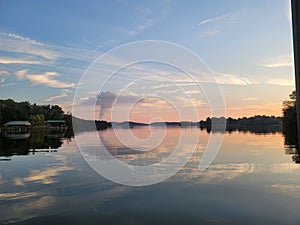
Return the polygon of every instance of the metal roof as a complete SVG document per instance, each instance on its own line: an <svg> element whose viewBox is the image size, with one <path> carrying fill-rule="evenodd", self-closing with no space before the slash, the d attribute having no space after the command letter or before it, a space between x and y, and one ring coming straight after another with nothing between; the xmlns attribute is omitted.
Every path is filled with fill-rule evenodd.
<svg viewBox="0 0 300 225"><path fill-rule="evenodd" d="M65 123L65 121L63 120L47 120L46 123Z"/></svg>
<svg viewBox="0 0 300 225"><path fill-rule="evenodd" d="M9 122L8 122L4 125L9 126L29 126L32 124L28 121L11 121Z"/></svg>

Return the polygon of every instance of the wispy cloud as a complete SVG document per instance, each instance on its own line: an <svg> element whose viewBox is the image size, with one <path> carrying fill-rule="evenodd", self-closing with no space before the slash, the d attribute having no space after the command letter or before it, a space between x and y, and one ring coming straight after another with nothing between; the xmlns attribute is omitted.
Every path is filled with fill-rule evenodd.
<svg viewBox="0 0 300 225"><path fill-rule="evenodd" d="M294 63L293 58L291 54L285 54L287 55L282 55L273 57L269 59L265 60L266 62L259 65L261 66L269 68L287 67L290 67L294 65Z"/></svg>
<svg viewBox="0 0 300 225"><path fill-rule="evenodd" d="M9 74L9 72L5 70L1 70L0 72L0 76L4 76Z"/></svg>
<svg viewBox="0 0 300 225"><path fill-rule="evenodd" d="M253 97L251 98L246 98L240 99L243 101L254 101L259 99L254 97Z"/></svg>
<svg viewBox="0 0 300 225"><path fill-rule="evenodd" d="M222 84L240 85L250 85L255 83L247 78L240 77L232 74L222 73L216 73L216 79L217 83Z"/></svg>
<svg viewBox="0 0 300 225"><path fill-rule="evenodd" d="M146 7L142 7L135 10L136 12L136 17L135 26L132 28L127 29L121 28L120 31L130 36L134 36L139 34L158 23L167 13L169 10L171 1L163 1L162 3L161 10L154 10Z"/></svg>
<svg viewBox="0 0 300 225"><path fill-rule="evenodd" d="M0 57L0 63L7 64L15 63L22 64L38 64L53 65L58 66L59 61L63 59L69 61L75 60L86 61L90 62L95 59L93 55L95 52L95 50L91 50L65 47L47 44L42 43L32 39L15 34L9 34L0 32L0 51L2 55L6 55L6 57ZM115 41L113 40L103 44L104 45L112 44ZM7 55L15 55L18 57L12 58L8 58Z"/></svg>
<svg viewBox="0 0 300 225"><path fill-rule="evenodd" d="M211 37L216 35L223 31L229 25L238 23L242 21L241 16L238 14L240 13L227 13L229 14L225 14L218 16L204 19L198 23L197 24L202 30L200 34L200 37Z"/></svg>
<svg viewBox="0 0 300 225"><path fill-rule="evenodd" d="M214 29L213 30L209 30L201 32L201 36L204 37L210 37L214 36L220 32L220 30Z"/></svg>
<svg viewBox="0 0 300 225"><path fill-rule="evenodd" d="M13 38L28 42L34 44L44 46L44 44L35 40L22 36L17 34L11 33L0 32L0 35Z"/></svg>
<svg viewBox="0 0 300 225"><path fill-rule="evenodd" d="M137 35L141 33L148 28L152 27L157 21L157 19L150 18L148 19L142 23L141 23L134 28L135 29L129 30L128 29L128 34L132 36Z"/></svg>
<svg viewBox="0 0 300 225"><path fill-rule="evenodd" d="M27 60L23 59L13 58L2 57L1 59L0 57L0 64L39 64L42 62L35 60Z"/></svg>
<svg viewBox="0 0 300 225"><path fill-rule="evenodd" d="M12 34L2 33L0 31L0 47L1 51L11 52L20 54L25 55L32 55L37 57L41 57L44 60L53 60L57 58L58 57L58 53L56 51L52 50L50 46L47 45L37 41L16 34Z"/></svg>
<svg viewBox="0 0 300 225"><path fill-rule="evenodd" d="M18 80L20 80L24 79L27 72L27 70L20 70L15 73L15 74Z"/></svg>
<svg viewBox="0 0 300 225"><path fill-rule="evenodd" d="M61 76L60 75L60 74L56 72L46 72L38 74L30 74L29 75L28 70L20 70L15 73L17 79L21 80L26 79L30 81L35 85L44 85L49 87L58 88L67 88L74 87L74 84L71 84L60 81L54 78Z"/></svg>
<svg viewBox="0 0 300 225"><path fill-rule="evenodd" d="M9 73L9 72L5 70L0 70L0 83L1 83L5 81L5 77L10 74Z"/></svg>
<svg viewBox="0 0 300 225"><path fill-rule="evenodd" d="M295 85L294 80L290 79L276 78L272 79L267 80L267 83L272 85L283 86L293 86Z"/></svg>
<svg viewBox="0 0 300 225"><path fill-rule="evenodd" d="M199 22L198 25L201 25L214 22L218 21L223 20L229 17L229 15L227 14L225 14L223 15L211 18L205 19Z"/></svg>
<svg viewBox="0 0 300 225"><path fill-rule="evenodd" d="M292 66L294 65L293 62L276 62L278 63L263 64L260 65L266 67L270 68L274 68L283 67Z"/></svg>
<svg viewBox="0 0 300 225"><path fill-rule="evenodd" d="M190 91L185 91L185 94L189 95L193 95L197 94L197 95L202 92L199 90L188 90Z"/></svg>
<svg viewBox="0 0 300 225"><path fill-rule="evenodd" d="M45 100L47 102L52 102L54 100L62 98L67 97L69 93L73 92L67 89L63 89L59 95L53 96L50 97Z"/></svg>
<svg viewBox="0 0 300 225"><path fill-rule="evenodd" d="M4 84L0 84L0 86L1 88L6 87L12 86L16 84L14 83L2 83Z"/></svg>

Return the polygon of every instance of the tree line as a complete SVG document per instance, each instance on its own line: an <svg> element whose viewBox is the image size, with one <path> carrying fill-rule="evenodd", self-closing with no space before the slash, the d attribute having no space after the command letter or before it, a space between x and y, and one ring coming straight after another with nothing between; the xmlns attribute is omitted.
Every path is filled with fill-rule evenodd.
<svg viewBox="0 0 300 225"><path fill-rule="evenodd" d="M0 126L10 121L22 120L23 121L28 121L32 123L32 125L41 125L45 124L45 121L50 120L64 120L68 123L71 122L71 116L64 113L61 107L57 105L42 105L32 104L27 101L16 102L11 99L0 100Z"/></svg>
<svg viewBox="0 0 300 225"><path fill-rule="evenodd" d="M294 90L289 96L289 100L284 101L283 104L283 132L288 133L297 133L297 121L296 102L296 93Z"/></svg>
<svg viewBox="0 0 300 225"><path fill-rule="evenodd" d="M227 125L225 130L229 132L238 131L247 131L255 133L267 133L272 132L272 133L281 131L282 129L282 117L269 116L263 115L255 115L257 116L248 117L244 117L236 119L230 117L228 118L222 117L218 118L214 117L210 118L210 117L206 118L206 120L202 120L198 123L201 129L206 129L208 132L222 130L224 126L219 126L223 124ZM214 123L214 128L212 127L213 125Z"/></svg>
<svg viewBox="0 0 300 225"><path fill-rule="evenodd" d="M284 135L286 148L286 154L291 154L292 158L295 163L300 163L300 152L298 140L297 122L296 99L296 93L294 90L289 96L289 100L284 101L283 104L283 130L282 130Z"/></svg>

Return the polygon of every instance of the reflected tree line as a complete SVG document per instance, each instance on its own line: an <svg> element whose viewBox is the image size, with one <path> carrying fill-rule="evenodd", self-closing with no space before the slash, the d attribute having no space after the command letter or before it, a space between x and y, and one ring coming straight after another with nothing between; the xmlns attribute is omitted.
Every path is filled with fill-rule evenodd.
<svg viewBox="0 0 300 225"><path fill-rule="evenodd" d="M242 132L248 132L256 134L263 134L281 132L282 130L282 117L268 116L262 115L264 116L257 115L257 116L234 119L230 117L225 119L224 117L218 118L210 118L208 117L204 122L203 120L199 122L200 129L204 129L208 132L218 132L222 131L222 128L218 129L218 124L226 124L226 128L225 131L230 133L235 131ZM212 126L213 122L216 126L212 130Z"/></svg>
<svg viewBox="0 0 300 225"><path fill-rule="evenodd" d="M296 100L296 92L294 91L290 94L289 99L289 100L284 101L283 104L283 120L282 118L283 124L283 129L282 131L285 138L285 148L286 154L288 154L292 155L292 158L295 163L300 163L300 154L298 142L297 125L297 121Z"/></svg>
<svg viewBox="0 0 300 225"><path fill-rule="evenodd" d="M8 157L15 155L28 155L29 153L34 154L40 152L56 152L58 148L60 148L62 144L64 139L71 139L74 133L67 129L65 132L60 133L54 132L38 131L34 131L26 133L20 133L16 134L8 133L3 133L0 136L0 156ZM1 158L0 160L7 160L9 159Z"/></svg>

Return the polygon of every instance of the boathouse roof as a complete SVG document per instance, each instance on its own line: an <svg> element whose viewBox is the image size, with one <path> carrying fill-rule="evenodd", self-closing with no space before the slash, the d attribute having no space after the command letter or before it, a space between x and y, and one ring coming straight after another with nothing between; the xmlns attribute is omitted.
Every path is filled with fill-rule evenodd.
<svg viewBox="0 0 300 225"><path fill-rule="evenodd" d="M7 126L29 126L32 124L28 121L11 121L4 124Z"/></svg>
<svg viewBox="0 0 300 225"><path fill-rule="evenodd" d="M65 123L65 121L63 120L47 120L46 123Z"/></svg>

